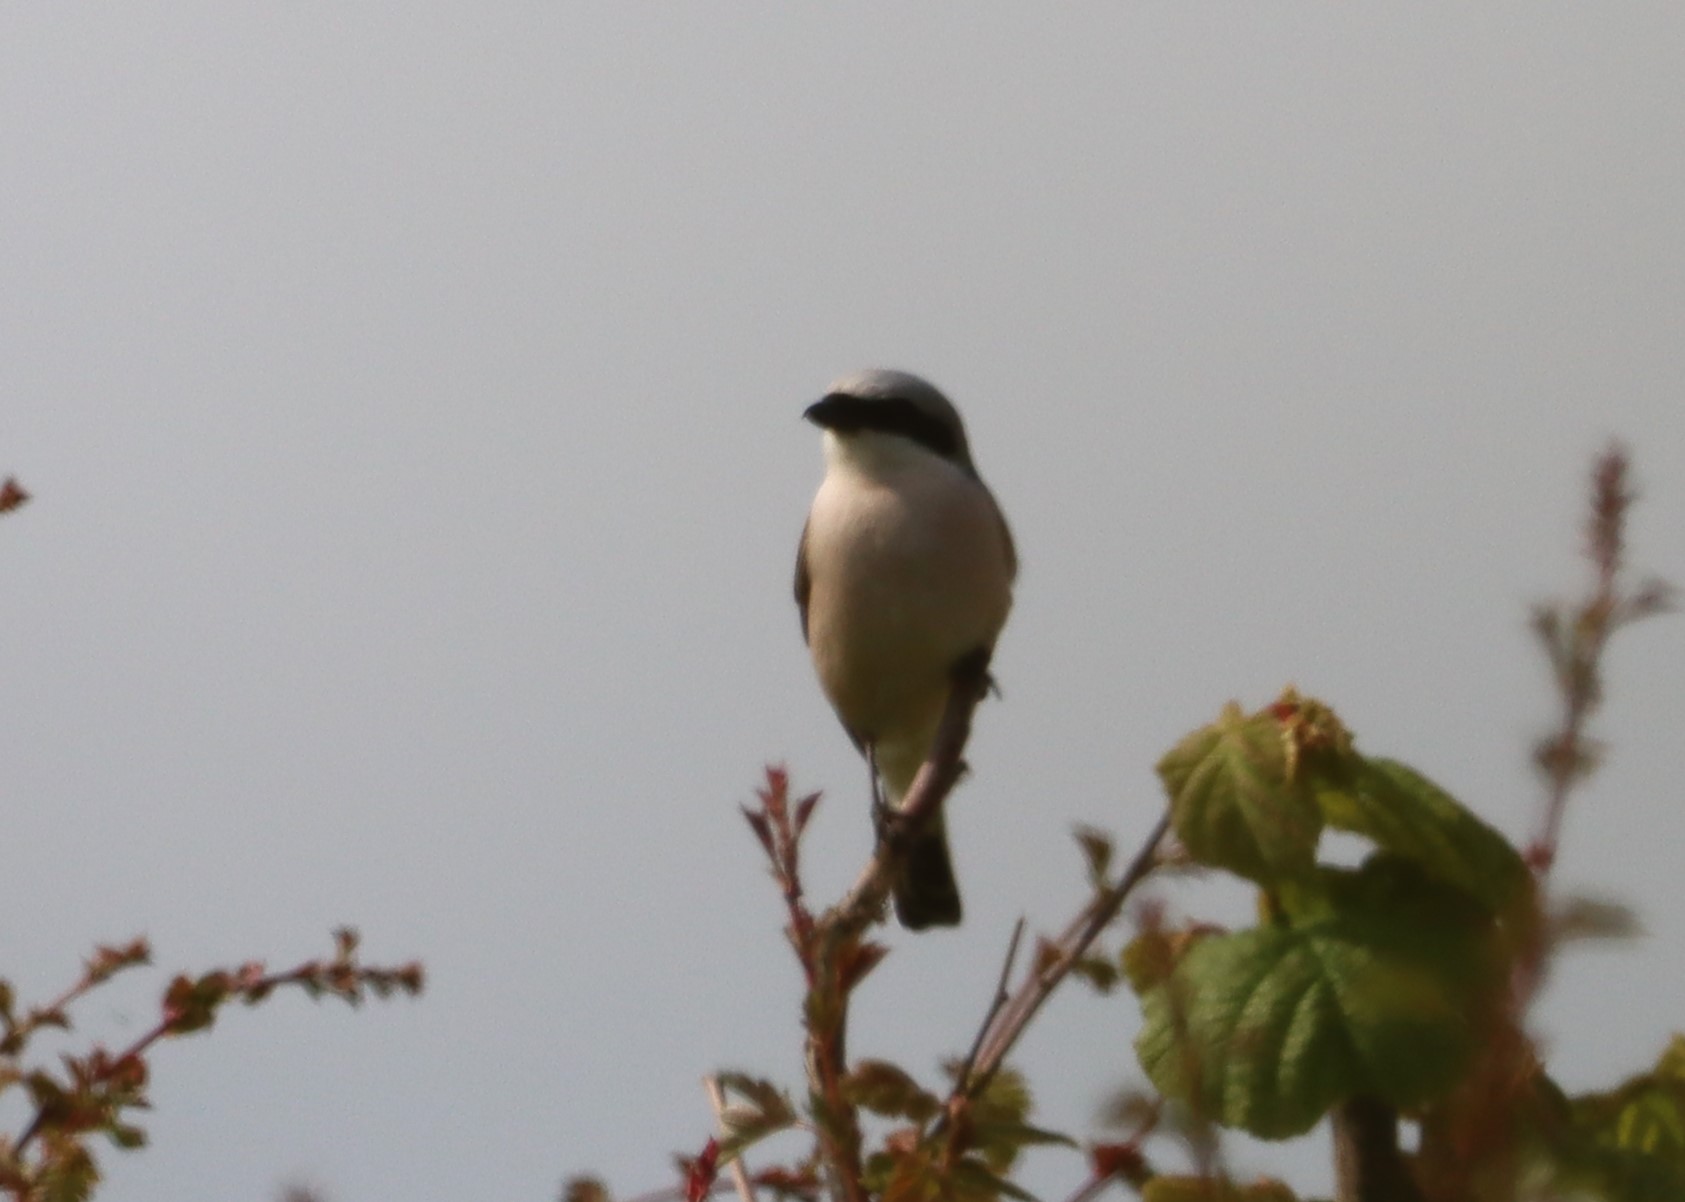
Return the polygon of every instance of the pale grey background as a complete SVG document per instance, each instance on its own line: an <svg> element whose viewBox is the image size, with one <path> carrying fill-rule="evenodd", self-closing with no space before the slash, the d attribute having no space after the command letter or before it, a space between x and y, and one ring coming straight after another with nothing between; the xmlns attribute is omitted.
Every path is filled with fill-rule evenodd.
<svg viewBox="0 0 1685 1202"><path fill-rule="evenodd" d="M787 589L793 543L819 470L817 436L797 415L836 373L874 363L923 371L957 398L1023 550L1020 601L996 662L1006 698L984 711L953 823L969 918L958 934L906 939L860 997L853 1047L928 1069L969 1040L1014 915L1057 924L1083 892L1069 827L1088 819L1138 839L1155 807L1152 761L1231 696L1259 705L1289 679L1338 705L1366 748L1412 760L1520 838L1536 812L1524 747L1548 715L1543 672L1522 624L1528 602L1575 579L1585 469L1610 434L1631 440L1646 493L1632 537L1644 565L1685 574L1685 6L1638 4L554 5L42 5L9 7L0 23L0 459L38 498L0 525L4 964L28 996L57 990L92 941L148 932L166 967L317 954L335 923L360 924L372 958L426 958L428 996L355 1014L290 998L158 1053L151 1150L107 1157L113 1199L271 1198L282 1179L317 1181L333 1199L548 1198L566 1173L595 1168L626 1192L669 1181L668 1151L700 1146L710 1122L697 1078L725 1064L797 1081L797 977L778 936L780 909L736 811L769 759L832 791L811 842L815 892L846 884L869 844L859 767L811 682ZM1648 940L1567 960L1538 1017L1561 1077L1580 1087L1641 1067L1679 1024L1685 915L1676 891L1685 646L1675 619L1631 634L1612 656L1611 763L1570 818L1562 884L1611 890L1642 908ZM1133 1005L1068 996L1023 1048L1049 1123L1084 1129L1107 1089L1133 1076ZM156 976L86 1007L87 1031L120 1042L151 1021ZM1238 1165L1325 1182L1316 1151L1236 1149ZM1030 1184L1059 1198L1081 1166L1047 1155Z"/></svg>

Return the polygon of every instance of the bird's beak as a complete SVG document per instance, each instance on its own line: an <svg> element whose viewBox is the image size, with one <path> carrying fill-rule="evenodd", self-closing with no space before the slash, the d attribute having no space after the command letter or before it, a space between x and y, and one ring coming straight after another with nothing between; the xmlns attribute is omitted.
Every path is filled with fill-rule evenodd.
<svg viewBox="0 0 1685 1202"><path fill-rule="evenodd" d="M837 394L829 394L806 408L803 413L803 418L823 428L833 429L838 427L844 414L850 410L852 398Z"/></svg>

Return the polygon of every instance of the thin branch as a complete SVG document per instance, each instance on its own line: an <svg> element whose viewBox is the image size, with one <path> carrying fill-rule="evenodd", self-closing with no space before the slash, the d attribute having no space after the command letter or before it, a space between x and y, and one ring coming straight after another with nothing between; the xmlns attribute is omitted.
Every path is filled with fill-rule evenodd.
<svg viewBox="0 0 1685 1202"><path fill-rule="evenodd" d="M164 993L159 1021L115 1055L97 1047L81 1060L96 1084L108 1088L138 1088L146 1078L144 1056L163 1038L209 1030L218 1012L232 1000L255 1006L278 988L298 986L313 996L331 994L357 1005L366 992L420 994L425 973L418 961L391 968L364 966L355 957L357 936L344 927L334 934L338 950L334 958L311 960L284 972L266 974L256 961L232 970L215 970L196 979L178 975ZM101 948L98 957L87 967L87 977L65 996L79 996L120 969L144 962L145 942L138 940L127 948ZM14 1155L22 1152L56 1121L45 1104L41 1104L11 1147ZM144 1104L134 1100L120 1100L117 1107Z"/></svg>
<svg viewBox="0 0 1685 1202"><path fill-rule="evenodd" d="M828 914L816 920L805 903L800 877L800 844L806 819L817 799L814 794L790 806L787 772L769 767L766 786L757 792L762 806L757 810L745 807L745 816L767 855L790 917L786 932L804 975L808 991L803 1008L805 1057L817 1136L833 1197L846 1202L869 1202L862 1181L862 1135L856 1112L845 1093L847 1003L849 990L870 968L882 951L860 941L859 931L840 931Z"/></svg>
<svg viewBox="0 0 1685 1202"><path fill-rule="evenodd" d="M995 1022L982 1041L982 1050L969 1076L956 1084L952 1100L976 1098L985 1090L1037 1012L1104 929L1117 917L1129 895L1156 864L1158 849L1169 827L1168 811L1156 823L1117 883L1096 894L1071 922L1055 942L1056 956L1040 970L1033 969L1007 1003L996 1012ZM946 1119L939 1119L936 1130L940 1130Z"/></svg>
<svg viewBox="0 0 1685 1202"><path fill-rule="evenodd" d="M708 1096L722 1136L730 1135L724 1118L726 1099L716 1076L711 1074L703 1077L703 1086ZM731 1158L729 1168L741 1202L758 1202L747 1171L743 1156L739 1154Z"/></svg>
<svg viewBox="0 0 1685 1202"><path fill-rule="evenodd" d="M1355 1097L1339 1104L1332 1113L1336 1169L1335 1202L1422 1202L1422 1195L1397 1144L1398 1114L1393 1108L1373 1098Z"/></svg>
<svg viewBox="0 0 1685 1202"><path fill-rule="evenodd" d="M1115 1179L1115 1175L1108 1173L1093 1173L1083 1184L1067 1198L1065 1202L1090 1202L1101 1194Z"/></svg>
<svg viewBox="0 0 1685 1202"><path fill-rule="evenodd" d="M956 1088L961 1090L969 1080L983 1046L984 1040L997 1016L1009 1000L1008 988L1018 949L1026 925L1024 917L1020 917L1015 924L1001 968L994 995L961 1068L954 1078Z"/></svg>
<svg viewBox="0 0 1685 1202"><path fill-rule="evenodd" d="M1672 608L1673 590L1665 581L1650 579L1629 592L1620 584L1624 567L1625 523L1636 493L1630 481L1629 460L1623 447L1615 443L1594 464L1585 553L1593 568L1591 588L1578 605L1546 604L1535 609L1532 623L1551 663L1561 707L1558 727L1538 743L1534 759L1546 779L1546 800L1541 832L1533 846L1531 858L1539 880L1546 879L1558 854L1564 815L1573 790L1597 764L1600 748L1587 733L1589 719L1603 701L1602 658L1610 637L1622 625Z"/></svg>

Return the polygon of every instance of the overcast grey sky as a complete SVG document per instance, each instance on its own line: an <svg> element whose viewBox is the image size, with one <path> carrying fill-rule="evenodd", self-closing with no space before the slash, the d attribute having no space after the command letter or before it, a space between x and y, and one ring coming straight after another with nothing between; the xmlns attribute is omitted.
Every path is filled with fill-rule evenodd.
<svg viewBox="0 0 1685 1202"><path fill-rule="evenodd" d="M226 4L10 6L0 24L0 460L37 498L0 527L5 574L1 970L33 998L58 990L92 942L148 933L165 967L317 955L336 923L359 924L372 959L425 958L428 995L354 1014L289 998L158 1053L151 1150L107 1158L113 1199L270 1198L282 1179L317 1181L333 1199L549 1198L563 1175L594 1168L626 1193L668 1181L668 1152L701 1145L711 1124L698 1077L729 1065L799 1082L797 974L779 939L780 907L737 812L770 759L830 793L809 845L815 894L845 886L870 845L860 769L812 681L787 589L795 539L821 463L801 409L843 370L882 364L926 373L962 406L979 465L1014 522L1024 572L951 828L968 911L959 933L907 938L860 995L851 1047L926 1070L965 1047L1016 915L1054 927L1084 891L1069 827L1092 820L1133 843L1153 820L1157 755L1232 696L1257 706L1290 680L1338 707L1366 749L1410 760L1520 839L1538 804L1525 748L1550 711L1524 608L1573 581L1588 460L1611 434L1630 440L1645 493L1631 536L1640 563L1685 578L1685 6L1655 3L902 5ZM1561 1078L1588 1087L1647 1064L1682 1018L1685 910L1677 895L1685 629L1670 619L1624 636L1611 659L1610 764L1571 815L1561 883L1617 893L1643 910L1646 941L1566 959L1538 1017ZM1085 1128L1108 1088L1136 1077L1130 1001L1058 1001L1022 1053L1050 1124ZM159 976L88 1006L86 1030L117 1042L150 1022ZM1325 1182L1315 1154L1241 1149L1237 1164ZM1061 1197L1080 1166L1043 1156L1031 1184Z"/></svg>

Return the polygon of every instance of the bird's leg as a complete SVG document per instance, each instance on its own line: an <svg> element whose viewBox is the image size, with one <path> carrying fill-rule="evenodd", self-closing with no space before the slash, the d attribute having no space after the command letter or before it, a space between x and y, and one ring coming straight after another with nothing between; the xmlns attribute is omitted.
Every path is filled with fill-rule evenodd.
<svg viewBox="0 0 1685 1202"><path fill-rule="evenodd" d="M891 827L892 816L884 796L882 781L877 765L875 745L867 742L864 749L870 777L872 811L875 835L879 844L884 843L888 837Z"/></svg>

